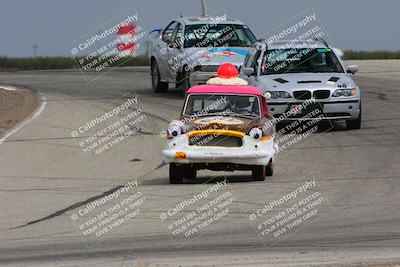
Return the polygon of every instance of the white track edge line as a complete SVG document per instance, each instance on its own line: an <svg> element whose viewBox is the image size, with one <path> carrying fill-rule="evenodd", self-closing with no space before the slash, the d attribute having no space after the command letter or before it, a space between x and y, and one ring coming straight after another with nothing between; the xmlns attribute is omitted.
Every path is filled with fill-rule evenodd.
<svg viewBox="0 0 400 267"><path fill-rule="evenodd" d="M40 115L44 110L47 104L47 100L45 96L42 93L38 92L39 97L40 105L33 114L33 115L28 116L28 118L24 120L15 127L8 132L6 132L4 136L0 139L0 145L4 143L6 140L8 138L23 128L32 121ZM0 88L2 87L1 85Z"/></svg>

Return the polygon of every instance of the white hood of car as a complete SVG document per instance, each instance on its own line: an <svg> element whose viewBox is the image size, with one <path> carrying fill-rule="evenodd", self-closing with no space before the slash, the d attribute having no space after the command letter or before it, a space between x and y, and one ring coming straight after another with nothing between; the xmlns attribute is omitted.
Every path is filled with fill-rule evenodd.
<svg viewBox="0 0 400 267"><path fill-rule="evenodd" d="M260 76L258 81L254 84L264 91L284 91L291 92L297 90L308 90L329 89L346 88L350 88L355 86L355 84L351 78L345 73L289 73L285 74L264 75Z"/></svg>

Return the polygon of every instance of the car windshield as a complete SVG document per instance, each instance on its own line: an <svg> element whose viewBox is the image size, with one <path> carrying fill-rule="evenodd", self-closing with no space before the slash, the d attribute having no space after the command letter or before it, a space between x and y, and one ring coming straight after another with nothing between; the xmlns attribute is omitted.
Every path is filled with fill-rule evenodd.
<svg viewBox="0 0 400 267"><path fill-rule="evenodd" d="M269 50L263 58L261 68L261 75L273 74L294 73L325 73L334 72L343 73L344 70L334 52L329 48L322 48L312 49L308 48L296 49L279 49Z"/></svg>
<svg viewBox="0 0 400 267"><path fill-rule="evenodd" d="M208 24L196 24L186 26L185 30L185 34L184 47L207 47L211 45L214 47L231 46L246 47L250 47L256 40L254 35L246 25L220 24L216 24L212 25Z"/></svg>
<svg viewBox="0 0 400 267"><path fill-rule="evenodd" d="M232 95L204 94L192 94L188 96L183 114L187 116L197 116L220 115L230 115L242 117L260 117L260 109L259 100L258 96L252 95Z"/></svg>

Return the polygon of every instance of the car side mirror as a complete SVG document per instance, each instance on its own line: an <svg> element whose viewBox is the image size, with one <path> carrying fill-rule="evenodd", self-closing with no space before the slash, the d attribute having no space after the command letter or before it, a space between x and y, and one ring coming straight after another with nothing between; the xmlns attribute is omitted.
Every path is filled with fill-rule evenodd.
<svg viewBox="0 0 400 267"><path fill-rule="evenodd" d="M346 70L348 74L349 73L354 74L357 72L358 72L359 68L359 66L357 65L349 65Z"/></svg>
<svg viewBox="0 0 400 267"><path fill-rule="evenodd" d="M241 69L244 75L249 76L253 75L255 73L254 68L248 68L245 67L241 68Z"/></svg>

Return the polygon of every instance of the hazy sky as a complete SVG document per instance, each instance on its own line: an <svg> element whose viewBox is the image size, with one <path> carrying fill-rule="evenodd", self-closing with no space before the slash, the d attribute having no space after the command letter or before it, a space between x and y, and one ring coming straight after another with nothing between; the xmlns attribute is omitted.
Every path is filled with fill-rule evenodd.
<svg viewBox="0 0 400 267"><path fill-rule="evenodd" d="M92 30L98 25L120 14L131 6L135 7L148 29L163 27L170 20L182 14L186 16L200 14L201 8L199 0L0 0L0 55L13 56L33 56L32 44L39 44L38 55L45 56L70 55L67 44ZM216 10L223 8L229 16L246 22L257 36L267 32L304 10L310 7L315 9L334 45L342 49L369 50L385 49L392 50L400 50L400 0L247 0L206 0L209 11Z"/></svg>

